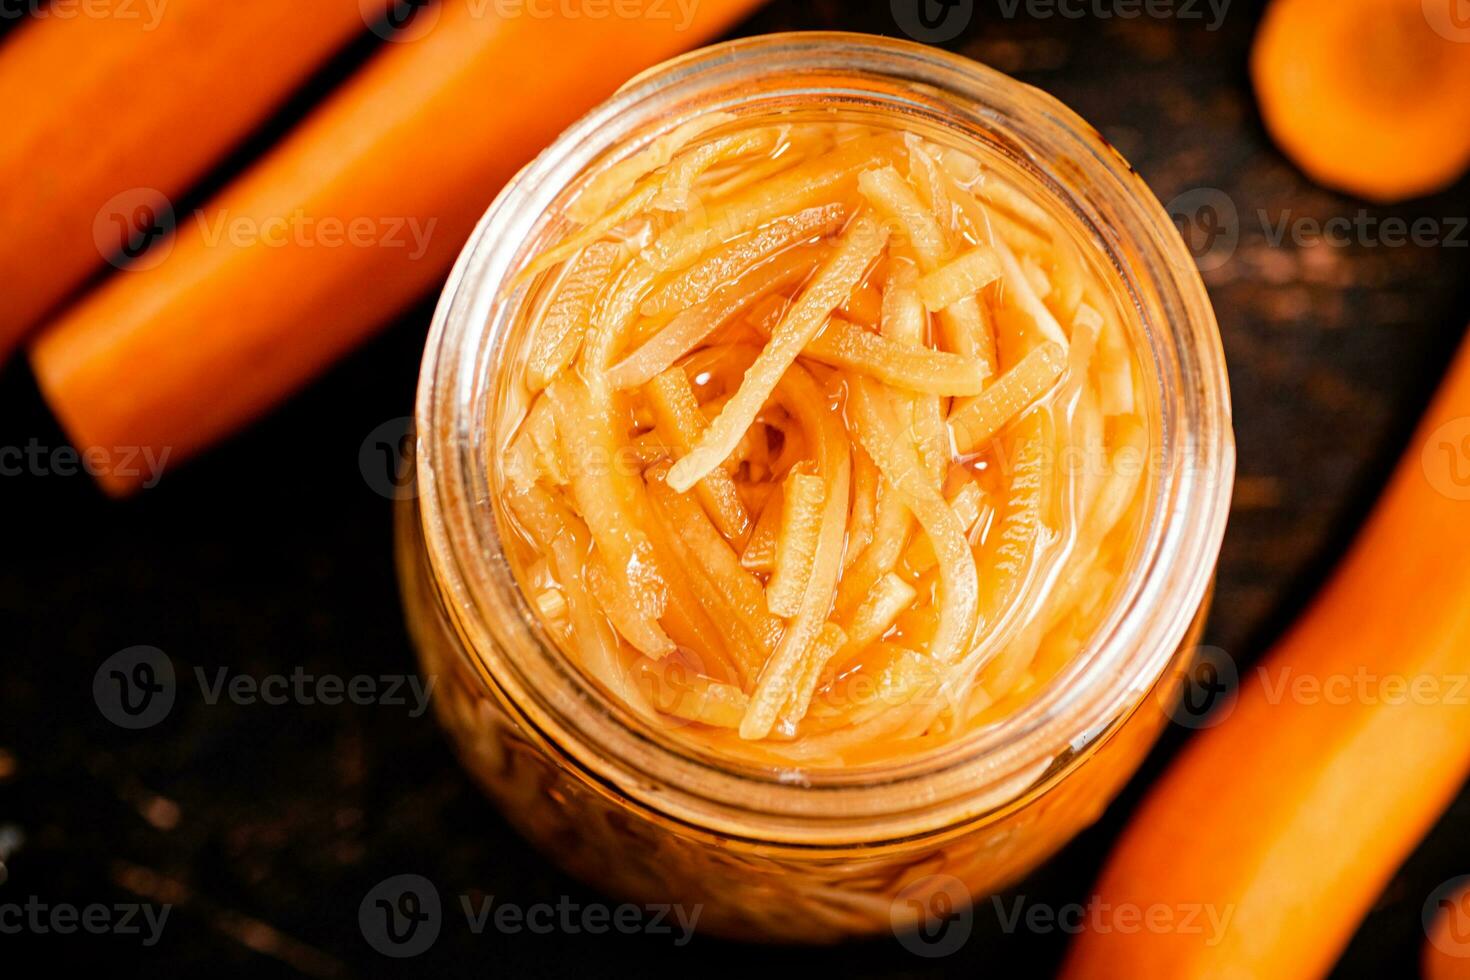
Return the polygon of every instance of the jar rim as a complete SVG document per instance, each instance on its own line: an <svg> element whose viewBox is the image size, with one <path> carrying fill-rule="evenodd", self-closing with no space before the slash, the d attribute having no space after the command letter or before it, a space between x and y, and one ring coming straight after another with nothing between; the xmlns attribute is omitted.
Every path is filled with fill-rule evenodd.
<svg viewBox="0 0 1470 980"><path fill-rule="evenodd" d="M419 518L440 597L484 681L529 733L597 782L694 827L748 834L755 815L784 840L824 840L878 820L885 840L937 828L1033 792L1074 754L1097 742L1139 702L1160 677L1205 597L1223 534L1234 468L1228 386L1215 318L1193 262L1155 196L1099 133L1054 98L973 61L914 43L849 32L772 34L713 45L661 64L639 75L573 126L507 184L475 229L452 271L435 312L421 372L415 417ZM1148 288L1155 317L1142 316L1159 380L1164 451L1142 540L1109 615L1057 676L1009 716L911 758L845 769L755 766L662 736L604 693L543 633L520 593L501 550L489 489L488 396L514 280L556 196L597 159L637 134L646 140L706 111L715 92L739 100L739 84L755 71L768 80L812 75L899 86L898 100L914 94L1016 140L1061 191L1087 179L1093 208L1106 206L1112 244L1135 251L1123 279ZM846 94L824 80L821 95Z"/></svg>

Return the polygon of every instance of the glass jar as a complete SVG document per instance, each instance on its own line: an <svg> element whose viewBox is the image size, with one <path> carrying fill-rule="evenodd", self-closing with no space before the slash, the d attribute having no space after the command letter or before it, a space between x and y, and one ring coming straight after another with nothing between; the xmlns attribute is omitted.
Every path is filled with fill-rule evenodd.
<svg viewBox="0 0 1470 980"><path fill-rule="evenodd" d="M1093 821L1143 758L1166 719L1166 686L1186 665L1197 637L1226 518L1234 464L1227 383L1214 315L1188 252L1150 190L1095 130L1048 96L972 62L918 45L857 34L772 35L710 47L645 72L574 126L509 184L479 224L447 282L427 344L416 407L417 495L399 509L398 544L404 602L426 673L437 678L437 708L468 766L522 833L570 872L632 901L701 905L700 929L733 937L824 942L888 929L1013 882ZM711 757L659 730L602 690L546 637L510 573L493 514L489 426L508 328L526 286L516 274L567 225L562 213L573 183L704 112L751 114L817 106L879 114L980 145L1029 175L1078 219L1127 284L1157 426L1141 540L1103 625L1071 662L1015 713L918 757L843 770L762 767Z"/></svg>

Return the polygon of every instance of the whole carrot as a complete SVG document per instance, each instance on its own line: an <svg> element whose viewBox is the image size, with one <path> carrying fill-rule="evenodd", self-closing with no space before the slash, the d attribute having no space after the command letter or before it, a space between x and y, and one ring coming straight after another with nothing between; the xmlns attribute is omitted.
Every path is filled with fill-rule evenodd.
<svg viewBox="0 0 1470 980"><path fill-rule="evenodd" d="M63 15L57 10L17 29L0 47L0 93L8 93L0 153L0 285L0 358L7 354L25 331L101 267L111 251L135 247L162 215L155 214L158 197L181 194L280 103L316 67L388 7L389 0L252 0L243 3L214 0L97 0Z"/></svg>
<svg viewBox="0 0 1470 980"><path fill-rule="evenodd" d="M1386 882L1455 795L1470 768L1470 490L1470 353L1462 350L1378 506L1341 568L1304 616L1242 684L1233 712L1191 741L1135 814L1101 875L1095 898L1101 908L1165 909L1170 927L1087 929L1072 948L1062 976L1072 979L1125 977L1317 977L1328 972ZM1196 927L1209 919L1221 928Z"/></svg>
<svg viewBox="0 0 1470 980"><path fill-rule="evenodd" d="M706 0L694 5L643 3L639 17L567 17L564 6L523 7L480 0L448 0L423 12L433 18L422 36L387 48L275 149L193 218L182 221L165 260L151 269L117 275L46 329L32 347L32 365L46 397L79 447L147 446L176 458L195 452L264 411L441 280L468 234L503 182L565 127L634 73L707 38L756 5L754 0ZM137 480L110 474L100 478L109 493L127 493Z"/></svg>

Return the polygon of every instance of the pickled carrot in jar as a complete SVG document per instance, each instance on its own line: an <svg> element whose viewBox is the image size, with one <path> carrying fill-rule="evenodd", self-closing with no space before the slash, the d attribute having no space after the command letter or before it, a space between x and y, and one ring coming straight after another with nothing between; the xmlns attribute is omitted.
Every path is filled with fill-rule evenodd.
<svg viewBox="0 0 1470 980"><path fill-rule="evenodd" d="M531 260L491 433L499 450L491 484L506 554L529 609L551 640L610 693L674 738L720 756L772 766L847 767L901 759L942 746L1014 713L1075 658L1104 623L1140 536L1157 420L1143 391L1137 319L1122 281L1078 220L1007 161L868 119L795 113L756 124L717 114L682 127L592 175L575 192L560 240Z"/></svg>

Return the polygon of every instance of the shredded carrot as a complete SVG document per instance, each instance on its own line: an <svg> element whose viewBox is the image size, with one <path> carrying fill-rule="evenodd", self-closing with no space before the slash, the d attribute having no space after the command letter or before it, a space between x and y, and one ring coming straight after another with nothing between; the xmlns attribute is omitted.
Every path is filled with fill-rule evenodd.
<svg viewBox="0 0 1470 980"><path fill-rule="evenodd" d="M708 746L760 762L857 763L930 747L1023 701L1087 641L1086 627L1099 622L1138 526L1151 437L1119 286L1070 248L1063 225L969 157L922 140L859 126L803 122L743 130L730 120L656 142L583 199L582 223L528 264L524 385L510 387L498 479L508 499L511 565L547 631L650 718ZM1099 465L1063 469L1053 461L1076 448Z"/></svg>
<svg viewBox="0 0 1470 980"><path fill-rule="evenodd" d="M861 216L841 238L839 247L824 264L773 333L772 338L751 367L735 396L728 402L697 445L671 468L668 483L680 492L686 491L728 455L781 379L782 373L790 366L849 291L853 289L886 243L888 234L871 221Z"/></svg>
<svg viewBox="0 0 1470 980"><path fill-rule="evenodd" d="M1066 365L1065 349L1048 342L1036 348L1002 376L976 400L949 419L951 436L957 452L967 455L982 446L1006 425L1055 385Z"/></svg>
<svg viewBox="0 0 1470 980"><path fill-rule="evenodd" d="M783 484L783 501L780 528L776 542L774 567L766 592L767 607L776 615L787 617L795 615L805 590L820 527L825 499L825 491L821 479L813 474L794 469Z"/></svg>

